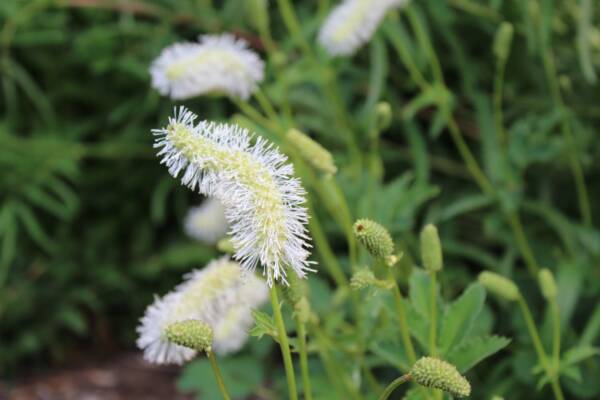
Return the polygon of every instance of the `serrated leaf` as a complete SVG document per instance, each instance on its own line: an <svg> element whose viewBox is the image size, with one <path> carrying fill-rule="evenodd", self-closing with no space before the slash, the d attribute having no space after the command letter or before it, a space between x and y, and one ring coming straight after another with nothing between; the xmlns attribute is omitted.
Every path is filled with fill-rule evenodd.
<svg viewBox="0 0 600 400"><path fill-rule="evenodd" d="M255 322L255 326L249 331L249 335L261 338L265 335L271 336L274 340L278 341L278 334L272 316L269 315L259 310L253 310L252 313Z"/></svg>
<svg viewBox="0 0 600 400"><path fill-rule="evenodd" d="M481 311L485 302L486 292L480 284L474 283L467 288L460 297L448 306L444 313L442 324L441 333L439 337L439 348L442 354L446 354L453 347L461 344L465 338L469 336L473 323Z"/></svg>
<svg viewBox="0 0 600 400"><path fill-rule="evenodd" d="M498 336L484 336L465 341L461 345L454 348L447 356L448 362L453 363L462 374L484 359L497 352L508 345L511 340L507 338Z"/></svg>

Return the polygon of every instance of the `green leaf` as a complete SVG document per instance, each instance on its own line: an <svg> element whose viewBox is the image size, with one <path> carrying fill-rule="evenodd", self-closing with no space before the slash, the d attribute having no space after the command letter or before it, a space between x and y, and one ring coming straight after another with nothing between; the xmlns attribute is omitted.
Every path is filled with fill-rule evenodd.
<svg viewBox="0 0 600 400"><path fill-rule="evenodd" d="M485 301L486 293L483 287L478 283L474 283L467 288L460 297L447 307L444 313L439 341L439 348L442 354L446 354L451 349L455 346L460 345L464 339L468 337L474 321L478 316L482 309Z"/></svg>
<svg viewBox="0 0 600 400"><path fill-rule="evenodd" d="M259 310L253 310L252 313L255 322L255 326L249 331L249 335L261 338L265 335L271 336L274 340L278 341L278 334L272 316L269 315Z"/></svg>
<svg viewBox="0 0 600 400"><path fill-rule="evenodd" d="M589 358L600 354L600 348L586 345L582 345L570 349L564 353L561 361L561 365L574 365L579 363Z"/></svg>
<svg viewBox="0 0 600 400"><path fill-rule="evenodd" d="M495 336L485 336L471 339L456 347L447 355L448 362L453 363L462 374L484 359L497 352L508 345L511 340L507 338L493 335Z"/></svg>
<svg viewBox="0 0 600 400"><path fill-rule="evenodd" d="M416 311L424 317L428 317L431 309L430 304L430 276L424 271L416 268L411 275L409 281L409 295L410 301Z"/></svg>

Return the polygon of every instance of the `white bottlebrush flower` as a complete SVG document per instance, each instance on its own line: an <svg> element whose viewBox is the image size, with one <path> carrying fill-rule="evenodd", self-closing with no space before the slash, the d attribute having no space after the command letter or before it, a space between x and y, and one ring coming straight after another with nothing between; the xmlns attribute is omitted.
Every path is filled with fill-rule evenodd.
<svg viewBox="0 0 600 400"><path fill-rule="evenodd" d="M266 284L255 276L244 274L239 264L224 257L208 264L204 269L191 272L185 276L185 281L162 298L157 298L147 309L137 329L139 336L137 344L144 352L144 358L151 362L162 364L171 363L180 364L196 356L196 351L170 342L166 337L166 330L172 323L193 319L202 321L221 333L213 338L213 350L220 353L224 348L228 351L239 349L247 336L248 320L252 308L258 307L266 300L267 294ZM222 334L223 318L227 319L231 325L227 334ZM238 313L235 321L230 317L232 312Z"/></svg>
<svg viewBox="0 0 600 400"><path fill-rule="evenodd" d="M204 35L199 37L199 43L184 42L172 45L164 49L158 58L154 60L150 68L150 72L152 79L152 86L162 94L167 95L176 100L186 99L205 94L224 93L230 96L246 99L250 96L264 76L264 63L256 53L249 49L247 42L230 34Z"/></svg>
<svg viewBox="0 0 600 400"><path fill-rule="evenodd" d="M259 263L263 265L268 284L272 285L274 280L281 280L285 283L286 267L290 268L301 277L305 276L312 262L307 260L310 253L306 225L308 221L307 210L303 207L305 192L298 179L293 177L293 166L287 163L287 157L259 136L253 145L248 131L237 126L203 121L195 124L196 115L181 107L165 128L152 131L156 137L155 147L160 148L159 155L171 174L176 178L182 172L182 183L208 196L214 196L224 205L226 218L229 223L232 243L235 250L234 256L246 270L253 271Z"/></svg>
<svg viewBox="0 0 600 400"><path fill-rule="evenodd" d="M328 16L320 30L318 38L319 42L327 51L331 56L344 56L351 55L363 45L370 40L376 30L388 11L393 8L404 4L409 0L343 0Z"/></svg>
<svg viewBox="0 0 600 400"><path fill-rule="evenodd" d="M208 197L200 206L191 208L187 213L184 224L184 230L189 236L201 242L212 245L216 243L226 235L228 228L227 220L225 218L224 209L220 201L212 197Z"/></svg>

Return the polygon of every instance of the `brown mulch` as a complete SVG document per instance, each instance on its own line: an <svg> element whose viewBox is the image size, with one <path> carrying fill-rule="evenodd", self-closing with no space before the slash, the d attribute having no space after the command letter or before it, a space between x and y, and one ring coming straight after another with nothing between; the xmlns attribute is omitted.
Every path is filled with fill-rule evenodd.
<svg viewBox="0 0 600 400"><path fill-rule="evenodd" d="M175 382L179 374L180 368L176 367L157 366L145 362L139 354L127 354L116 356L109 360L76 368L61 369L42 376L31 377L10 387L0 381L0 400L134 400L192 400L193 396L176 392Z"/></svg>

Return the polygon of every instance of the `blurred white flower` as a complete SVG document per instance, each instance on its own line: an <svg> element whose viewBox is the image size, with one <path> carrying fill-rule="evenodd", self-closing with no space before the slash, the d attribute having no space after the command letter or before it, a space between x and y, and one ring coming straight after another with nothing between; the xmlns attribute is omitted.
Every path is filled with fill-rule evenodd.
<svg viewBox="0 0 600 400"><path fill-rule="evenodd" d="M306 228L308 220L307 212L303 205L305 201L305 192L298 179L293 177L293 166L287 163L287 157L259 136L252 145L249 132L235 125L223 124L204 121L194 124L195 114L181 107L169 121L167 127L152 131L156 137L155 147L160 148L159 155L171 174L175 177L182 173L182 183L208 196L213 196L220 200L225 209L225 215L230 227L231 240L235 251L234 258L240 261L245 270L252 271L261 263L269 285L280 279L285 283L286 268L290 267L299 277L304 277L308 271L313 271L308 260L310 246Z"/></svg>
<svg viewBox="0 0 600 400"><path fill-rule="evenodd" d="M211 245L215 244L226 235L228 228L227 220L225 218L224 209L220 201L212 197L207 197L200 206L190 208L185 218L184 225L184 229L187 235L201 242Z"/></svg>
<svg viewBox="0 0 600 400"><path fill-rule="evenodd" d="M320 30L318 38L319 42L327 51L331 56L347 56L352 54L369 41L388 11L393 8L403 6L409 0L343 0L328 16Z"/></svg>
<svg viewBox="0 0 600 400"><path fill-rule="evenodd" d="M250 96L264 76L264 63L256 53L249 49L247 42L241 39L237 39L231 34L205 35L199 37L199 43L184 42L174 44L164 49L158 58L154 60L150 68L150 72L152 79L152 86L162 94L170 96L173 100L181 100L205 94L218 94L223 93L230 96L246 99Z"/></svg>
<svg viewBox="0 0 600 400"><path fill-rule="evenodd" d="M220 354L238 350L245 342L249 326L252 322L251 309L259 307L267 299L267 288L265 282L251 274L244 274L239 264L226 257L210 262L203 270L197 270L185 275L185 280L172 291L162 298L157 297L147 309L137 329L139 336L137 343L138 347L144 350L144 358L151 362L162 364L172 363L181 364L196 356L196 351L170 342L166 337L166 330L171 324L191 319L197 319L211 326L215 332L213 340L213 350Z"/></svg>

